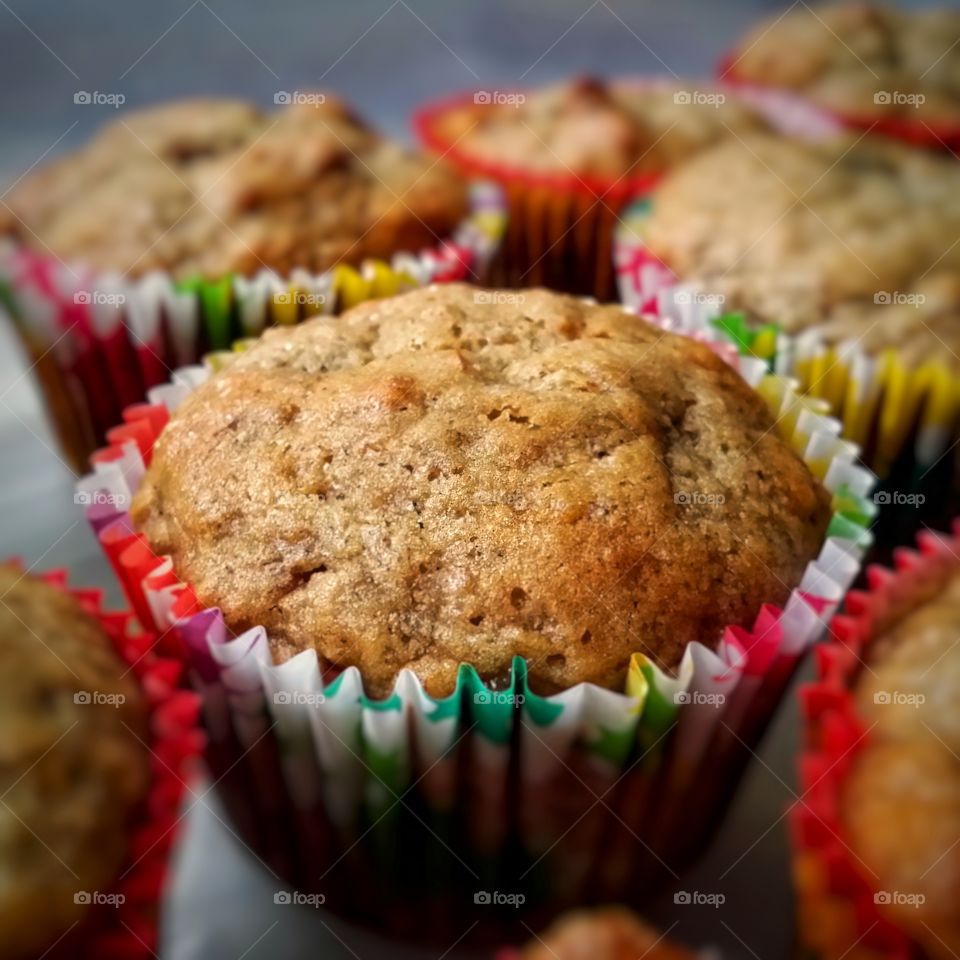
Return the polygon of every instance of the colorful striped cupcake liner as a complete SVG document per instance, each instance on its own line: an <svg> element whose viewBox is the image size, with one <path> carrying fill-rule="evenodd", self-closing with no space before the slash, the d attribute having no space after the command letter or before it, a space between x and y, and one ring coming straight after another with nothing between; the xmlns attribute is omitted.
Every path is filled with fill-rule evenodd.
<svg viewBox="0 0 960 960"><path fill-rule="evenodd" d="M169 557L155 556L126 511L148 464L153 443L180 402L211 374L211 365L186 368L149 394L149 403L131 407L78 485L92 525L135 610L147 626L175 637L202 700L213 754L245 770L225 797L258 853L302 888L319 890L347 914L393 910L398 923L422 916L399 909L404 890L444 903L434 933L478 890L511 890L521 883L530 909L588 899L642 899L703 848L795 668L857 576L870 536L872 474L856 463L857 447L840 437L840 425L757 359L718 339L712 345L767 399L784 434L832 494L834 511L824 544L783 607L764 605L751 629L730 626L721 637L690 644L675 678L640 653L632 657L624 691L583 684L546 698L529 690L524 660L516 659L508 687L490 690L470 665L462 665L454 694L440 701L429 696L413 673L402 671L390 696L380 701L366 696L360 673L352 667L332 678L312 650L275 665L268 636L260 627L233 636L218 609L202 609L190 587L179 580ZM389 872L397 897L379 900L369 891L370 878ZM326 874L336 866L336 885Z"/></svg>

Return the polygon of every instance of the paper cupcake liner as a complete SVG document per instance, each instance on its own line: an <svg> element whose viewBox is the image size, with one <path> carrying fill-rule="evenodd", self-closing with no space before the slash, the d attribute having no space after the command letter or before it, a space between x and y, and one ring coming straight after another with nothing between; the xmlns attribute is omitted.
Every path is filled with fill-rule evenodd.
<svg viewBox="0 0 960 960"><path fill-rule="evenodd" d="M897 551L893 570L871 565L866 589L849 593L843 614L833 618L828 642L817 649L815 680L800 689L804 735L798 767L802 799L791 808L789 816L800 941L813 957L829 960L843 956L853 960L920 957L921 950L879 910L869 878L844 841L839 799L847 773L868 741L866 725L858 713L852 689L864 652L871 642L930 596L931 591L960 565L960 520L955 520L950 535L925 531L917 535L915 548Z"/></svg>
<svg viewBox="0 0 960 960"><path fill-rule="evenodd" d="M941 150L955 151L960 148L960 124L932 123L925 120L893 115L858 114L827 107L806 99L807 109L817 112L826 120L832 120L840 127L882 135L915 146ZM735 88L746 87L777 92L778 88L760 86L741 77L736 70L736 59L732 54L721 59L716 72L718 80ZM802 94L796 91L788 91L794 98L803 99Z"/></svg>
<svg viewBox="0 0 960 960"><path fill-rule="evenodd" d="M131 828L128 857L114 886L106 893L122 896L117 906L93 905L83 920L42 956L55 960L90 956L107 960L146 960L156 955L161 903L166 887L169 861L179 834L182 802L205 749L206 737L200 726L201 698L183 687L184 663L161 655L156 636L143 631L129 612L106 611L102 605L102 591L69 586L67 571L59 570L32 575L69 594L100 624L122 661L128 664L144 696L149 718L151 783L141 808Z"/></svg>
<svg viewBox="0 0 960 960"><path fill-rule="evenodd" d="M960 378L940 359L908 367L893 348L870 357L855 342L829 344L816 327L791 337L772 323L750 325L741 313L724 313L722 299L678 279L674 272L647 249L643 241L652 201L645 197L629 207L617 232L615 258L621 302L637 311L659 314L671 330L723 339L740 353L762 359L771 370L794 381L799 392L822 403L822 409L842 422L845 437L860 446L865 463L880 477L881 485L874 498L882 508L876 537L882 545L906 542L921 524L944 526L956 511L960 478L951 450L960 433Z"/></svg>
<svg viewBox="0 0 960 960"><path fill-rule="evenodd" d="M59 260L9 243L0 252L0 299L15 321L36 372L58 434L73 465L82 473L90 453L105 442L107 431L120 420L124 408L141 400L149 388L165 383L176 368L199 361L206 351L225 349L237 338L257 336L266 326L295 323L310 316L337 313L365 300L392 295L407 288L483 275L505 227L505 203L496 185L480 183L471 187L471 214L449 241L418 253L399 252L388 262L369 260L357 269L342 264L319 275L298 269L285 279L266 269L251 278L228 276L216 281L175 281L160 271L131 282L110 274L98 275L82 268L67 269Z"/></svg>
<svg viewBox="0 0 960 960"><path fill-rule="evenodd" d="M254 850L299 888L323 893L329 906L357 919L440 938L476 895L524 886L525 911L512 910L508 925L583 900L639 900L662 885L662 876L699 853L723 812L737 779L804 651L819 635L855 576L869 539L871 474L855 463L857 447L839 438L840 426L797 396L791 384L718 341L716 348L767 399L794 447L833 494L834 513L821 551L781 609L769 604L760 609L752 629L728 627L715 651L703 643L690 643L676 677L668 676L642 654L633 656L623 693L586 684L543 698L528 689L524 660L517 658L506 690L488 689L471 666L462 665L454 694L440 701L429 696L413 673L405 669L386 700L368 698L356 667L334 676L311 650L274 665L266 632L258 627L233 637L218 609L202 609L189 585L180 582L169 558L154 555L126 512L170 412L211 373L209 367L186 367L127 414L77 488L90 504L86 514L138 617L174 641L203 700L212 771L231 774L221 786L227 804ZM495 936L496 924L487 916L484 931Z"/></svg>
<svg viewBox="0 0 960 960"><path fill-rule="evenodd" d="M516 287L544 286L610 301L615 297L616 279L611 269L611 240L622 209L630 200L649 191L663 175L663 171L616 178L577 175L573 173L534 172L472 156L468 150L446 139L437 129L438 120L452 109L475 102L476 93L467 93L426 104L414 116L413 125L421 145L447 160L468 176L483 177L501 185L506 195L510 218L504 240L491 266L491 281L495 286ZM799 100L784 93L728 87L714 82L706 84L709 91L737 97L762 113L777 128L799 136L825 136L836 131L835 125ZM674 88L675 84L661 78L637 77L637 86Z"/></svg>

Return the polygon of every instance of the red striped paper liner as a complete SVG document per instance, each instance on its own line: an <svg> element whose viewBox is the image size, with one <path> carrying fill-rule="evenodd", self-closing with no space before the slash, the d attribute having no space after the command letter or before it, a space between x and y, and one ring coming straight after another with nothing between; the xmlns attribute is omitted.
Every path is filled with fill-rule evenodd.
<svg viewBox="0 0 960 960"><path fill-rule="evenodd" d="M799 689L804 734L797 767L802 798L790 808L789 819L798 912L798 935L802 945L816 957L828 958L908 960L917 956L918 946L882 913L873 899L876 892L844 840L840 812L840 797L848 770L867 741L867 727L857 711L852 687L869 644L927 596L930 584L960 566L960 518L956 519L950 536L926 530L917 535L915 548L897 548L892 570L875 564L866 569L866 588L848 593L843 613L832 618L828 641L815 649L816 678Z"/></svg>
<svg viewBox="0 0 960 960"><path fill-rule="evenodd" d="M205 748L206 738L200 727L200 697L182 687L183 669L181 662L159 654L158 637L142 629L130 612L104 610L101 590L69 586L66 570L56 570L34 576L71 596L104 630L122 661L128 664L142 691L148 713L151 757L149 789L131 830L127 860L113 889L104 892L124 895L118 906L92 906L83 920L43 955L50 960L74 960L79 957L101 960L144 960L157 956L160 908L167 883L170 858L180 832L181 805Z"/></svg>

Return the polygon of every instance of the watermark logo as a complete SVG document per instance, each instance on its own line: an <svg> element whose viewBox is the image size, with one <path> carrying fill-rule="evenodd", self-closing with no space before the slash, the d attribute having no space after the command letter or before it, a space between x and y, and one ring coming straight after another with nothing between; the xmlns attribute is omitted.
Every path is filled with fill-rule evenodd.
<svg viewBox="0 0 960 960"><path fill-rule="evenodd" d="M926 899L925 894L913 894L900 891L877 891L874 895L874 903L878 905L889 905L919 907L925 903Z"/></svg>
<svg viewBox="0 0 960 960"><path fill-rule="evenodd" d="M121 893L104 893L97 891L78 891L74 893L74 904L84 906L101 906L118 907L123 905L126 901L125 895Z"/></svg>
<svg viewBox="0 0 960 960"><path fill-rule="evenodd" d="M686 506L720 506L724 504L726 499L724 494L705 493L700 491L681 491L674 494L674 500L676 504Z"/></svg>
<svg viewBox="0 0 960 960"><path fill-rule="evenodd" d="M720 893L710 893L698 891L677 891L674 895L674 904L679 905L712 906L711 907L717 908L723 905L726 899L724 894Z"/></svg>
<svg viewBox="0 0 960 960"><path fill-rule="evenodd" d="M278 91L274 93L274 104L281 106L289 106L294 105L301 106L311 106L316 107L322 105L326 102L326 98L325 94L319 92L295 90L293 91Z"/></svg>
<svg viewBox="0 0 960 960"><path fill-rule="evenodd" d="M82 290L74 292L73 299L74 304L79 305L96 305L119 306L126 302L126 298L125 294L114 292L110 292L95 290L92 291Z"/></svg>
<svg viewBox="0 0 960 960"><path fill-rule="evenodd" d="M117 109L125 103L126 99L125 95L121 93L110 93L98 91L76 91L73 96L73 102L77 105L107 106Z"/></svg>
<svg viewBox="0 0 960 960"><path fill-rule="evenodd" d="M908 693L900 691L875 691L873 698L874 705L912 706L916 708L924 704L927 701L925 695L917 693Z"/></svg>
<svg viewBox="0 0 960 960"><path fill-rule="evenodd" d="M673 700L676 705L697 705L720 706L725 703L725 695L721 693L709 693L702 691L678 691L673 696Z"/></svg>
<svg viewBox="0 0 960 960"><path fill-rule="evenodd" d="M116 693L106 693L98 691L78 691L74 693L73 701L77 705L109 706L117 708L126 703L126 698L124 694Z"/></svg>
<svg viewBox="0 0 960 960"><path fill-rule="evenodd" d="M926 498L924 494L906 493L899 491L878 491L873 496L874 504L881 506L909 506L918 507L924 505Z"/></svg>
<svg viewBox="0 0 960 960"><path fill-rule="evenodd" d="M874 294L874 305L922 306L926 301L926 295L917 293L909 293L898 291L879 291Z"/></svg>
<svg viewBox="0 0 960 960"><path fill-rule="evenodd" d="M516 694L505 691L488 690L484 689L474 694L474 703L480 705L521 706L525 703L525 698L524 694Z"/></svg>
<svg viewBox="0 0 960 960"><path fill-rule="evenodd" d="M500 891L477 891L474 895L474 904L479 905L506 906L517 908L521 906L525 903L526 898L524 894L514 893L508 893Z"/></svg>
<svg viewBox="0 0 960 960"><path fill-rule="evenodd" d="M89 491L84 489L74 492L74 504L80 506L108 506L123 509L129 505L129 495L111 492L106 490Z"/></svg>
<svg viewBox="0 0 960 960"><path fill-rule="evenodd" d="M325 698L324 694L316 692L297 690L291 691L282 691L276 692L273 696L273 701L275 705L317 707L325 702Z"/></svg>
<svg viewBox="0 0 960 960"><path fill-rule="evenodd" d="M315 908L322 906L325 902L325 894L309 894L296 891L275 891L273 898L274 905L288 905L307 906Z"/></svg>
<svg viewBox="0 0 960 960"><path fill-rule="evenodd" d="M474 293L474 303L480 305L480 304L493 305L521 305L525 302L525 298L524 294L509 291L495 290L481 290Z"/></svg>
<svg viewBox="0 0 960 960"><path fill-rule="evenodd" d="M681 290L676 292L674 298L675 304L684 305L697 304L716 307L721 307L724 303L726 298L724 294L710 293L704 293L695 291Z"/></svg>
<svg viewBox="0 0 960 960"><path fill-rule="evenodd" d="M313 307L322 307L326 302L326 295L319 293L309 293L305 291L299 291L295 290L277 293L273 298L274 303L280 305L299 305Z"/></svg>
<svg viewBox="0 0 960 960"><path fill-rule="evenodd" d="M505 92L497 90L491 91L481 90L475 92L473 98L475 105L485 105L508 106L518 107L527 101L525 94L516 92Z"/></svg>
<svg viewBox="0 0 960 960"><path fill-rule="evenodd" d="M877 91L874 95L874 103L877 105L887 105L910 106L916 108L924 104L926 100L925 94L909 93L898 91Z"/></svg>
<svg viewBox="0 0 960 960"><path fill-rule="evenodd" d="M676 105L697 105L718 107L726 102L726 98L725 94L718 92L712 92L696 90L681 90L674 93L673 100Z"/></svg>

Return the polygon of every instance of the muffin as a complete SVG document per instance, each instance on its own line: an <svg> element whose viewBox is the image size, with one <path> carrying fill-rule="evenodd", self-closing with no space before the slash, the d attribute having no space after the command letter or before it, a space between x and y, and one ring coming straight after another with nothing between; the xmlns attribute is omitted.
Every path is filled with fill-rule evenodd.
<svg viewBox="0 0 960 960"><path fill-rule="evenodd" d="M774 322L791 334L816 328L828 342L854 341L870 355L892 347L908 367L935 359L956 372L960 365L960 245L960 166L940 157L870 138L797 144L762 135L722 144L696 158L664 180L653 196L649 218L645 222L644 244L679 277L723 298L725 311L744 311L752 322Z"/></svg>
<svg viewBox="0 0 960 960"><path fill-rule="evenodd" d="M505 956L501 960L639 960L694 960L693 953L666 940L665 936L650 928L630 911L619 907L608 907L589 912L579 911L564 916L542 934L537 936L519 953Z"/></svg>
<svg viewBox="0 0 960 960"><path fill-rule="evenodd" d="M461 664L469 664L495 689L507 684L514 657L524 657L531 689L545 695L585 682L622 690L632 653L640 653L672 672L693 640L717 645L727 624L750 625L764 603L782 603L822 545L831 512L829 495L777 432L767 406L748 385L704 344L657 330L614 306L601 306L538 289L516 294L448 284L360 306L342 316L271 331L185 399L159 438L131 514L155 553L168 554L203 606L218 606L233 632L265 626L277 662L314 649L327 672L357 667L368 695L386 697L402 670L412 670L434 698L452 693Z"/></svg>
<svg viewBox="0 0 960 960"><path fill-rule="evenodd" d="M214 280L233 274L248 276L267 268L287 277L297 267L318 273L340 264L358 265L367 258L388 258L399 250L417 251L449 237L468 212L466 185L448 170L393 144L364 124L333 94L315 94L269 114L246 102L230 100L186 100L124 114L103 128L83 147L25 177L7 193L1 229L27 248L133 279L159 269L177 280L198 277Z"/></svg>
<svg viewBox="0 0 960 960"><path fill-rule="evenodd" d="M128 850L132 819L147 793L150 755L147 746L146 706L132 674L117 656L102 625L65 592L7 566L0 566L0 785L0 850L5 867L0 878L0 954L10 959L36 957L78 925L86 922L96 903L113 888Z"/></svg>
<svg viewBox="0 0 960 960"><path fill-rule="evenodd" d="M861 2L815 8L801 5L757 25L744 39L725 66L724 75L752 83L786 89L799 93L826 109L866 128L892 121L906 121L935 145L938 127L956 130L960 124L960 53L954 41L960 33L960 12L949 9L902 10Z"/></svg>
<svg viewBox="0 0 960 960"><path fill-rule="evenodd" d="M879 910L923 946L928 957L953 958L960 952L960 919L956 910L960 894L960 703L960 571L955 571L934 598L920 605L875 640L855 689L856 707L869 732L867 745L858 753L841 792L840 818L854 855L861 860L876 889Z"/></svg>
<svg viewBox="0 0 960 960"><path fill-rule="evenodd" d="M705 91L657 82L580 78L550 87L517 94L483 93L425 109L416 120L420 138L439 155L467 174L488 176L503 184L508 194L510 222L494 279L509 286L525 287L537 284L608 299L615 295L610 260L610 234L622 203L650 185L657 176L718 141L768 127L757 111L714 90Z"/></svg>

